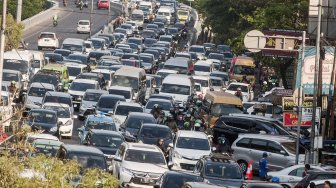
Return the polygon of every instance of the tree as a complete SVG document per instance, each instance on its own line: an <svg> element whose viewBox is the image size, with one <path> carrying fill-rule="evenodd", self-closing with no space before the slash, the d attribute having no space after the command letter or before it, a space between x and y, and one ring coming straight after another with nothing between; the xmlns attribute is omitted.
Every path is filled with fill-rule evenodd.
<svg viewBox="0 0 336 188"><path fill-rule="evenodd" d="M22 20L33 16L37 14L47 8L49 4L48 3L46 0L23 0L22 9ZM8 0L7 3L7 11L15 17L13 18L16 18L17 6L17 0ZM2 11L2 0L0 1L0 5Z"/></svg>
<svg viewBox="0 0 336 188"><path fill-rule="evenodd" d="M20 23L19 24L17 23L16 22L11 14L7 14L6 26L5 37L6 35L5 42L5 51L18 48L19 45L22 39L24 26Z"/></svg>

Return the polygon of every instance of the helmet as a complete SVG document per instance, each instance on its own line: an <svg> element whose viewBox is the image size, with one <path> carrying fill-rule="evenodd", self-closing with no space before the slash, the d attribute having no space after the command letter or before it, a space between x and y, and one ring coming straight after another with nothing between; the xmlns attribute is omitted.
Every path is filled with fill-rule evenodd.
<svg viewBox="0 0 336 188"><path fill-rule="evenodd" d="M263 84L266 85L267 85L267 81L264 81Z"/></svg>
<svg viewBox="0 0 336 188"><path fill-rule="evenodd" d="M196 127L200 127L202 125L199 123L195 123L194 127L195 126Z"/></svg>
<svg viewBox="0 0 336 188"><path fill-rule="evenodd" d="M277 177L276 176L272 177L271 181L274 183L279 183L280 181L281 180Z"/></svg>
<svg viewBox="0 0 336 188"><path fill-rule="evenodd" d="M13 80L12 82L11 80L11 84L14 85L17 83Z"/></svg>
<svg viewBox="0 0 336 188"><path fill-rule="evenodd" d="M191 116L191 114L186 114L186 117L190 118Z"/></svg>
<svg viewBox="0 0 336 188"><path fill-rule="evenodd" d="M189 127L190 125L190 123L189 122L185 122L184 125L185 127Z"/></svg>
<svg viewBox="0 0 336 188"><path fill-rule="evenodd" d="M160 106L158 104L154 104L153 108L156 109Z"/></svg>
<svg viewBox="0 0 336 188"><path fill-rule="evenodd" d="M173 115L171 114L169 114L168 117L168 119L173 119Z"/></svg>
<svg viewBox="0 0 336 188"><path fill-rule="evenodd" d="M241 91L241 88L239 87L238 86L237 91Z"/></svg>
<svg viewBox="0 0 336 188"><path fill-rule="evenodd" d="M196 103L197 106L201 106L202 105L202 101L201 100L197 100Z"/></svg>
<svg viewBox="0 0 336 188"><path fill-rule="evenodd" d="M262 156L264 157L268 157L268 156L267 152L264 152Z"/></svg>

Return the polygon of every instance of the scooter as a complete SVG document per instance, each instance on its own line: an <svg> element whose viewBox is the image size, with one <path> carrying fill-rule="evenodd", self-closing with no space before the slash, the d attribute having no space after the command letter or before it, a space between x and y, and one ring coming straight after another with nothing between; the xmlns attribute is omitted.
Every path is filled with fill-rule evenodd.
<svg viewBox="0 0 336 188"><path fill-rule="evenodd" d="M53 22L53 26L56 27L58 24L57 20L54 20Z"/></svg>
<svg viewBox="0 0 336 188"><path fill-rule="evenodd" d="M88 1L86 0L84 1L84 5L82 5L86 8L88 8Z"/></svg>

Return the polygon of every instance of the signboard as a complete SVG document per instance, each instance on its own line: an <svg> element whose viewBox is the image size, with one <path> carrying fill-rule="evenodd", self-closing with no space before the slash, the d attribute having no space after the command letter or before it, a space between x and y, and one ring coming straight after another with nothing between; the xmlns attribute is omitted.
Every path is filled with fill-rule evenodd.
<svg viewBox="0 0 336 188"><path fill-rule="evenodd" d="M294 101L293 97L283 97L282 100L282 107L284 112L287 111L293 111L293 108L298 105L294 102ZM304 107L309 107L313 106L313 97L305 97L303 102L302 105ZM326 110L327 108L327 96L323 96L322 99L322 110Z"/></svg>
<svg viewBox="0 0 336 188"><path fill-rule="evenodd" d="M302 117L301 119L305 121L309 121L313 119L312 118L313 108L311 107L302 107ZM322 108L318 107L316 109L316 114L315 118L316 122L320 122L321 113L321 109Z"/></svg>
<svg viewBox="0 0 336 188"><path fill-rule="evenodd" d="M283 112L283 125L286 126L297 126L298 124L298 115L296 113L290 112ZM301 125L299 126L312 126L312 124L311 120L309 121L301 121Z"/></svg>

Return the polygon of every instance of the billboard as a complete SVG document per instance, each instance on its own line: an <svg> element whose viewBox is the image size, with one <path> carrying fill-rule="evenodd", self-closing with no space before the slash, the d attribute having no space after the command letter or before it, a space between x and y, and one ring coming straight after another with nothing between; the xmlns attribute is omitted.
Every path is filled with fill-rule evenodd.
<svg viewBox="0 0 336 188"><path fill-rule="evenodd" d="M322 14L321 31L327 39L336 39L336 1L334 0L321 0L322 4ZM309 8L308 29L308 35L311 39L315 39L316 37L316 32L318 17L318 6L319 0L310 0L309 3Z"/></svg>

